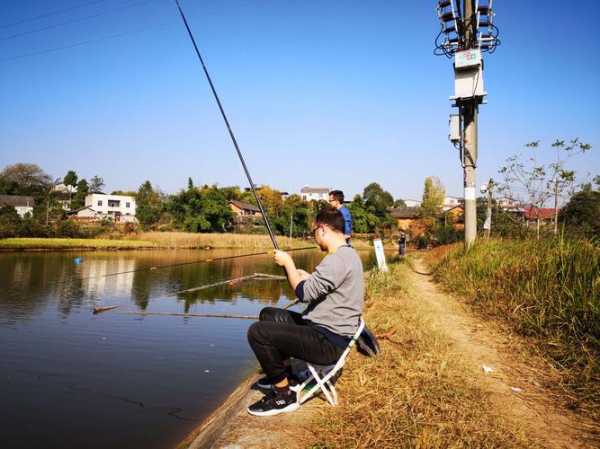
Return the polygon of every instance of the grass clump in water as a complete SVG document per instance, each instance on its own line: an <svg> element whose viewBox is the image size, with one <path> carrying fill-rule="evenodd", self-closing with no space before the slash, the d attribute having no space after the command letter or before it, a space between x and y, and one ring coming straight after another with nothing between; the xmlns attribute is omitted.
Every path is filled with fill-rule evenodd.
<svg viewBox="0 0 600 449"><path fill-rule="evenodd" d="M496 240L480 241L467 252L457 247L435 265L435 277L451 291L465 297L482 312L502 319L521 335L531 338L535 345L553 364L561 373L564 387L570 394L569 406L588 412L593 416L600 416L600 248L585 240L566 240L557 238L545 240Z"/></svg>

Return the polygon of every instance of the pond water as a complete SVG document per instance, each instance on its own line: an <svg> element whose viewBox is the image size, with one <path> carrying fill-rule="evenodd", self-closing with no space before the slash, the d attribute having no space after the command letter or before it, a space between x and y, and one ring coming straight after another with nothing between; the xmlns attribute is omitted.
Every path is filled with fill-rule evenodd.
<svg viewBox="0 0 600 449"><path fill-rule="evenodd" d="M2 253L0 258L0 435L2 448L114 448L164 449L175 446L237 386L257 365L246 340L246 332L251 320L171 316L142 316L126 312L161 312L218 313L256 315L265 306L283 306L295 297L286 282L273 280L251 280L232 286L223 286L186 294L175 294L180 290L260 272L282 274L269 256L257 256L149 270L155 266L242 254L243 251L178 251L159 251L28 253ZM298 267L311 271L324 255L315 250L292 253ZM92 307L118 305L117 309L93 316ZM373 261L369 253L362 255L366 269ZM124 271L132 272L116 276L105 275Z"/></svg>

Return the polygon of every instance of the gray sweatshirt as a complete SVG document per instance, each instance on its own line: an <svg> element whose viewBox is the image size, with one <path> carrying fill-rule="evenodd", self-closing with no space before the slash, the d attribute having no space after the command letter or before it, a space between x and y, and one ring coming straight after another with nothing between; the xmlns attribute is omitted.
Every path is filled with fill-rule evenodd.
<svg viewBox="0 0 600 449"><path fill-rule="evenodd" d="M304 318L339 335L350 337L354 335L358 328L359 318L362 313L364 297L363 267L359 256L353 248L348 245L344 245L337 249L335 253L327 255L316 268L309 278L298 285L295 293L300 301L310 303L304 313Z"/></svg>

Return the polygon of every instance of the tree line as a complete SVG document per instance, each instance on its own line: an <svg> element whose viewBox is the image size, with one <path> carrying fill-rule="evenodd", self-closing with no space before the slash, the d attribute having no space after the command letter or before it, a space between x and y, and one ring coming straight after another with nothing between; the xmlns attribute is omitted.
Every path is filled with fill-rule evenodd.
<svg viewBox="0 0 600 449"><path fill-rule="evenodd" d="M137 208L136 217L144 229L175 229L191 232L229 232L235 229L236 220L228 203L233 200L241 201L257 206L255 199L251 191L242 189L238 186L220 187L216 185L195 186L190 178L187 187L172 195L166 195L148 181L141 185L136 195ZM285 196L279 191L269 186L259 186L257 190L257 194L276 233L282 235L303 236L308 234L312 217L321 209L328 206L327 201L304 201L298 193ZM353 215L354 233L372 233L392 225L393 221L389 210L395 206L404 205L403 200L396 200L377 183L371 183L364 188L362 194L357 194L347 206ZM255 227L246 227L246 232L264 232L260 216L249 220Z"/></svg>
<svg viewBox="0 0 600 449"><path fill-rule="evenodd" d="M50 236L87 237L102 233L111 227L112 223L107 219L93 225L82 226L68 219L69 214L84 207L87 194L102 192L105 186L103 179L97 175L88 180L79 176L74 170L69 170L62 178L53 178L36 164L17 163L6 167L0 173L0 194L32 196L35 202L32 214L21 218L13 207L7 205L0 210L0 237L19 236ZM232 200L242 201L256 206L255 198L251 192L238 186L196 185L190 177L186 187L173 194L166 194L149 181L145 181L136 191L114 191L110 193L134 196L136 200L136 217L143 230L177 230L189 232L265 232L261 217L236 217L229 206ZM328 206L326 201L306 201L296 194L285 196L279 191L269 186L261 186L256 191L276 233L281 235L304 236L309 233L312 218L321 209ZM368 185L346 205L354 216L354 233L365 234L391 228L393 220L390 214L390 208L404 206L402 199L394 199L393 195L374 182ZM60 184L64 186L60 191L55 188Z"/></svg>

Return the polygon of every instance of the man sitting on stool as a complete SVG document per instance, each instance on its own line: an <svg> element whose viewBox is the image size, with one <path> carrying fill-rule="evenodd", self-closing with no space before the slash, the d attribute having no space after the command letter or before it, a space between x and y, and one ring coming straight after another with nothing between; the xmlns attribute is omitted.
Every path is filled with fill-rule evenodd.
<svg viewBox="0 0 600 449"><path fill-rule="evenodd" d="M325 209L317 215L313 228L313 235L320 248L328 254L310 275L302 270L297 270L293 260L287 252L275 251L274 261L285 268L289 282L299 300L308 303L308 307L302 314L277 308L267 307L261 311L259 321L251 325L248 331L248 340L266 376L257 384L264 388L272 388L271 392L248 408L250 414L258 416L269 416L297 410L299 406L296 394L290 387L288 377L290 373L285 363L291 357L320 365L335 365L357 330L364 302L363 267L359 256L354 249L347 244L344 232L344 219L340 212L334 209Z"/></svg>

